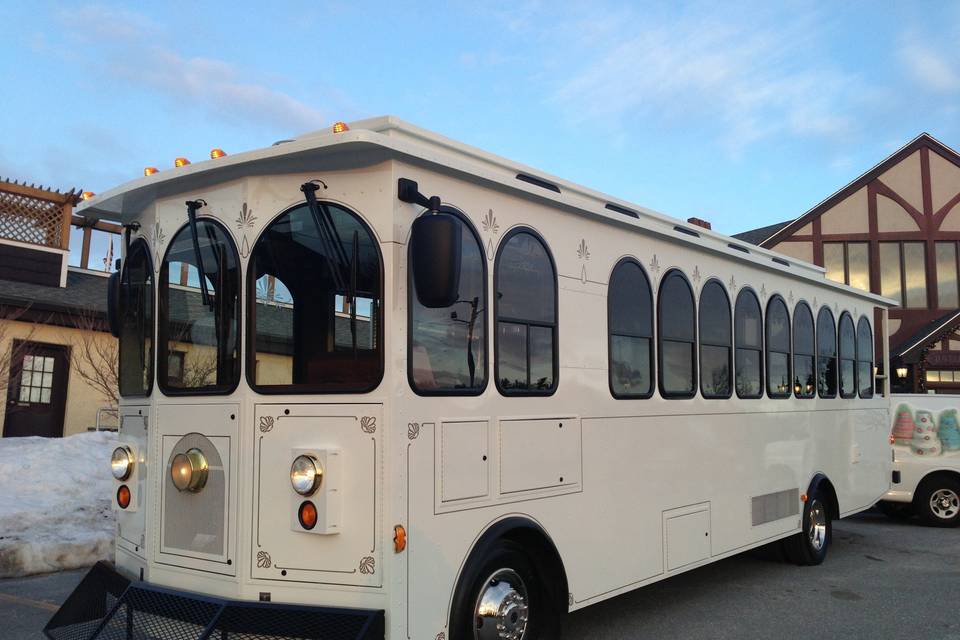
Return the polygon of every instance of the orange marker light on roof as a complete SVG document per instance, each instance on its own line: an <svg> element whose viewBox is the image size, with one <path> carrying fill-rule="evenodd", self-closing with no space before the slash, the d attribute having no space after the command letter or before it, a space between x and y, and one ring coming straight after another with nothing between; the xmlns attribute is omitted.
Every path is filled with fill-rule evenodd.
<svg viewBox="0 0 960 640"><path fill-rule="evenodd" d="M345 122L339 121L341 122L336 122L333 126L333 133L342 133L350 130L348 126Z"/></svg>
<svg viewBox="0 0 960 640"><path fill-rule="evenodd" d="M154 167L144 167L143 172L144 176L148 176L153 175L159 172L158 168Z"/></svg>
<svg viewBox="0 0 960 640"><path fill-rule="evenodd" d="M215 148L210 151L210 159L217 159L223 157L227 155L221 148Z"/></svg>
<svg viewBox="0 0 960 640"><path fill-rule="evenodd" d="M84 191L81 195L81 199L84 200L88 200L94 197L95 196L94 192L88 191Z"/></svg>
<svg viewBox="0 0 960 640"><path fill-rule="evenodd" d="M190 164L189 158L181 157L177 157L174 162L175 167L182 167Z"/></svg>

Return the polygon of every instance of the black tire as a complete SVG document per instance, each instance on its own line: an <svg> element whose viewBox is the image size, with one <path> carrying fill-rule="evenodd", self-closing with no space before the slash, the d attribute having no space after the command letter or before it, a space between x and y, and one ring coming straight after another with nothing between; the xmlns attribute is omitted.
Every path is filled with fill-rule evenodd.
<svg viewBox="0 0 960 640"><path fill-rule="evenodd" d="M951 476L941 475L926 479L921 484L914 498L914 507L923 522L929 526L940 527L955 527L960 525L960 481Z"/></svg>
<svg viewBox="0 0 960 640"><path fill-rule="evenodd" d="M879 501L876 505L879 511L889 518L896 520L906 520L911 518L914 514L914 509L912 503L903 503L887 501Z"/></svg>
<svg viewBox="0 0 960 640"><path fill-rule="evenodd" d="M481 556L467 566L458 584L454 597L450 623L450 640L474 640L475 627L480 622L475 614L476 606L481 593L487 586L488 580L503 569L509 570L521 579L526 592L527 618L525 640L554 640L560 638L561 613L556 603L550 601L545 584L545 572L537 566L521 545L509 540L497 540Z"/></svg>
<svg viewBox="0 0 960 640"><path fill-rule="evenodd" d="M830 505L824 493L818 488L811 491L804 505L801 532L783 540L783 550L786 557L790 562L802 566L812 566L822 564L825 559L832 540L832 519ZM820 526L814 530L814 519Z"/></svg>

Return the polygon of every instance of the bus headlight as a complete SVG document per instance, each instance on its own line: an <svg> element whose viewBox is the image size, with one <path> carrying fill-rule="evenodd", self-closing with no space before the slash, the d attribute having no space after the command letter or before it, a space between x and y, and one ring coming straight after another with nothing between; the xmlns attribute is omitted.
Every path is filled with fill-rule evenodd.
<svg viewBox="0 0 960 640"><path fill-rule="evenodd" d="M111 459L111 471L114 478L119 481L126 480L131 474L134 463L133 454L130 448L126 447L118 447L113 452Z"/></svg>
<svg viewBox="0 0 960 640"><path fill-rule="evenodd" d="M180 453L174 456L171 465L171 479L178 491L198 492L203 488L207 479L208 471L208 464L201 450L196 448L192 448L185 453Z"/></svg>
<svg viewBox="0 0 960 640"><path fill-rule="evenodd" d="M323 471L316 459L314 457L306 455L300 455L293 461L290 471L290 478L293 489L299 494L304 496L308 496L312 494L318 489L321 484L323 476Z"/></svg>

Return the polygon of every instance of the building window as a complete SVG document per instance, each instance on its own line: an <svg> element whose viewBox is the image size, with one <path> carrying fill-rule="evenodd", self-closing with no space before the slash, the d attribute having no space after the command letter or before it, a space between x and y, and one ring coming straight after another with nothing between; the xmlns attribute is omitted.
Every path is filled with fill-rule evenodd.
<svg viewBox="0 0 960 640"><path fill-rule="evenodd" d="M818 393L821 398L836 398L837 386L837 334L833 314L827 307L823 307L818 314L816 327L817 345L817 385Z"/></svg>
<svg viewBox="0 0 960 640"><path fill-rule="evenodd" d="M809 306L802 302L795 307L793 323L794 343L794 392L797 398L812 398L815 390L815 340L813 316Z"/></svg>
<svg viewBox="0 0 960 640"><path fill-rule="evenodd" d="M693 293L685 276L679 270L671 270L664 277L660 286L658 299L659 377L661 395L666 398L690 398L695 394L696 384L696 332L695 307Z"/></svg>
<svg viewBox="0 0 960 640"><path fill-rule="evenodd" d="M55 361L53 357L25 355L22 362L21 374L18 400L22 403L50 404L52 399L53 380Z"/></svg>
<svg viewBox="0 0 960 640"><path fill-rule="evenodd" d="M609 381L611 392L616 398L648 398L652 393L653 351L653 308L651 287L642 267L633 259L627 258L620 261L612 273L608 290L609 342Z"/></svg>
<svg viewBox="0 0 960 640"><path fill-rule="evenodd" d="M532 230L519 228L513 231L504 238L495 261L496 316L497 322L496 349L496 382L502 394L509 395L551 395L556 388L557 380L557 290L557 281L553 260L544 244Z"/></svg>
<svg viewBox="0 0 960 640"><path fill-rule="evenodd" d="M937 273L936 278L938 293L938 308L948 309L960 307L960 295L958 295L958 284L957 251L956 242L936 242L936 253Z"/></svg>
<svg viewBox="0 0 960 640"><path fill-rule="evenodd" d="M874 350L872 333L869 321L866 316L862 316L858 322L857 331L857 350L859 394L861 398L872 398L874 392L873 369L873 356Z"/></svg>
<svg viewBox="0 0 960 640"><path fill-rule="evenodd" d="M751 289L743 289L737 297L734 318L735 342L735 384L738 398L758 398L762 393L762 319L759 301Z"/></svg>
<svg viewBox="0 0 960 640"><path fill-rule="evenodd" d="M928 307L926 281L925 246L923 242L880 242L879 247L881 283L881 295L895 299L905 308L924 308Z"/></svg>
<svg viewBox="0 0 960 640"><path fill-rule="evenodd" d="M767 383L767 395L773 398L784 398L789 397L791 390L790 361L790 321L788 309L782 297L775 294L768 303L765 321L766 337Z"/></svg>
<svg viewBox="0 0 960 640"><path fill-rule="evenodd" d="M698 313L699 317L700 384L702 396L706 398L729 398L731 394L731 344L732 340L730 303L724 286L718 280L710 280L704 286L701 293Z"/></svg>
<svg viewBox="0 0 960 640"><path fill-rule="evenodd" d="M866 291L870 291L869 268L869 245L865 242L824 242L823 246L824 258L824 264L827 278Z"/></svg>
<svg viewBox="0 0 960 640"><path fill-rule="evenodd" d="M411 387L420 394L478 395L485 388L487 379L487 316L486 257L480 240L469 221L457 211L450 209L446 211L460 220L462 249L458 300L448 307L428 309L419 303L411 268L409 272L408 299L411 312L409 375Z"/></svg>
<svg viewBox="0 0 960 640"><path fill-rule="evenodd" d="M856 335L853 320L848 312L843 312L840 317L838 332L839 352L839 389L841 398L854 398L857 392L856 375Z"/></svg>
<svg viewBox="0 0 960 640"><path fill-rule="evenodd" d="M960 383L960 370L927 370L925 373L925 378L926 382L931 383L949 384Z"/></svg>

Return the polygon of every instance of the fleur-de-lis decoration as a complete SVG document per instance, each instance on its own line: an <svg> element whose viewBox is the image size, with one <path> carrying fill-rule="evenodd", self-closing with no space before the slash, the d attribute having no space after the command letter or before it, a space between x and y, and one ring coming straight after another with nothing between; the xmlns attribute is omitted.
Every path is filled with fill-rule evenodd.
<svg viewBox="0 0 960 640"><path fill-rule="evenodd" d="M261 432L266 433L272 430L274 426L275 420L273 416L261 416L259 422L259 428Z"/></svg>
<svg viewBox="0 0 960 640"><path fill-rule="evenodd" d="M420 430L420 424L416 422L409 422L408 425L408 440L415 440L419 436Z"/></svg>
<svg viewBox="0 0 960 640"><path fill-rule="evenodd" d="M761 298L765 300L767 296L766 288L764 283L761 287Z"/></svg>
<svg viewBox="0 0 960 640"><path fill-rule="evenodd" d="M270 555L264 551L258 551L256 558L257 560L257 567L263 569L267 569L272 567L272 561Z"/></svg>
<svg viewBox="0 0 960 640"><path fill-rule="evenodd" d="M793 302L794 304L794 295L792 291L793 290L790 290L788 296L788 300L792 306Z"/></svg>
<svg viewBox="0 0 960 640"><path fill-rule="evenodd" d="M728 286L731 291L731 292L735 292L737 288L737 285L734 276L731 276Z"/></svg>
<svg viewBox="0 0 960 640"><path fill-rule="evenodd" d="M154 224L153 233L153 242L156 259L155 262L155 266L158 270L162 252L161 248L165 240L165 235L158 219Z"/></svg>
<svg viewBox="0 0 960 640"><path fill-rule="evenodd" d="M253 227L257 218L253 214L252 208L248 208L246 201L242 205L239 216L235 219L237 229L240 230Z"/></svg>
<svg viewBox="0 0 960 640"><path fill-rule="evenodd" d="M370 575L375 573L375 558L371 556L367 556L362 558L359 565L359 570L361 574Z"/></svg>
<svg viewBox="0 0 960 640"><path fill-rule="evenodd" d="M651 271L656 277L659 273L660 269L660 265L656 254L654 254L649 265Z"/></svg>
<svg viewBox="0 0 960 640"><path fill-rule="evenodd" d="M815 296L813 300L813 308L815 311L818 307L818 300L816 296Z"/></svg>
<svg viewBox="0 0 960 640"><path fill-rule="evenodd" d="M481 220L484 231L490 232L494 234L498 234L499 227L492 209L488 209L488 211Z"/></svg>
<svg viewBox="0 0 960 640"><path fill-rule="evenodd" d="M835 315L839 315L839 307L837 303L835 303L834 306L834 311Z"/></svg>
<svg viewBox="0 0 960 640"><path fill-rule="evenodd" d="M590 253L587 245L585 239L581 239L580 243L577 250L577 254L579 259L586 261L590 260Z"/></svg>
<svg viewBox="0 0 960 640"><path fill-rule="evenodd" d="M363 416L361 419L360 424L362 431L369 434L372 434L376 432L376 417L372 416Z"/></svg>
<svg viewBox="0 0 960 640"><path fill-rule="evenodd" d="M696 265L692 274L692 278L696 286L699 286L702 277L698 267Z"/></svg>

